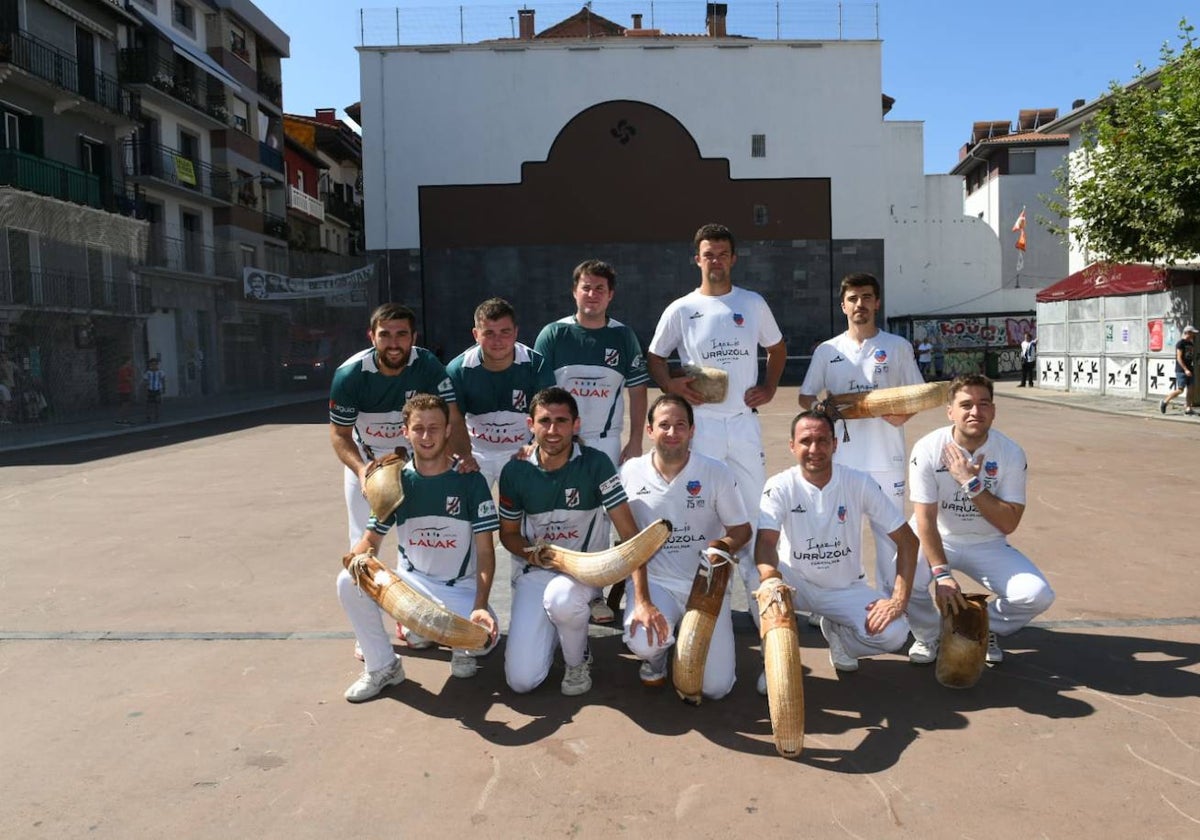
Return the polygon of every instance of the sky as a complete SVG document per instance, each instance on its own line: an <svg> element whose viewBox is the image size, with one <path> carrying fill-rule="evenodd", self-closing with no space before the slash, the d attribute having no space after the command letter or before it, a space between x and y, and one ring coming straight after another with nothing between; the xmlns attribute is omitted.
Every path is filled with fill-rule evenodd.
<svg viewBox="0 0 1200 840"><path fill-rule="evenodd" d="M1091 100L1104 93L1112 81L1127 82L1136 74L1138 63L1155 68L1164 41L1178 47L1181 17L1200 24L1200 3L1195 0L1007 0L990 4L963 0L848 0L842 4L842 32L848 37L881 38L883 91L897 101L887 119L925 122L925 172L946 173L953 167L975 121L1015 120L1022 108L1056 108L1065 115L1075 99ZM253 0L291 38L291 57L283 62L284 105L287 112L310 115L319 107L343 108L359 99L357 46L365 40L369 44L404 43L454 43L508 35L519 3L491 0L462 6L442 0L408 0L398 6L361 6L340 0ZM774 0L729 0L729 32L764 37L837 38L839 4L834 0L780 0L778 17ZM705 0L594 0L593 11L628 26L630 13L640 11L648 28L653 8L657 26L668 32L702 32ZM535 2L538 30L579 10L584 0Z"/></svg>

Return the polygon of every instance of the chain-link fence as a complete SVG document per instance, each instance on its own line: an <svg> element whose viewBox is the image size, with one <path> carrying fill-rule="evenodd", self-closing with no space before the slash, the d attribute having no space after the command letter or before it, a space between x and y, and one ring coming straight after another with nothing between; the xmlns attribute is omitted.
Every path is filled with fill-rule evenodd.
<svg viewBox="0 0 1200 840"><path fill-rule="evenodd" d="M519 10L535 9L534 31L538 33L578 14L586 37L590 17L595 23L597 36L611 30L610 23L629 28L659 30L664 37L707 35L707 3L696 0L599 0L585 3L571 2L488 4L432 4L427 1L408 4L358 9L360 45L377 46L472 43L501 39L516 39L520 33ZM836 2L832 0L760 0L756 2L726 3L725 30L728 36L783 40L879 40L879 7L877 2Z"/></svg>

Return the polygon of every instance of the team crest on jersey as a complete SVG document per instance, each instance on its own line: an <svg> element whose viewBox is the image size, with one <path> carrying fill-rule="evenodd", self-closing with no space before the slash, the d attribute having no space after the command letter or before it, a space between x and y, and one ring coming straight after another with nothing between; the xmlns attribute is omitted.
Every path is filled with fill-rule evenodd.
<svg viewBox="0 0 1200 840"><path fill-rule="evenodd" d="M740 327L744 326L744 316L740 313L733 313L733 320L736 326Z"/></svg>
<svg viewBox="0 0 1200 840"><path fill-rule="evenodd" d="M419 392L414 389L412 390L405 390L405 402L413 397Z"/></svg>
<svg viewBox="0 0 1200 840"><path fill-rule="evenodd" d="M614 348L605 348L604 362L607 366L614 367L618 366L620 361L620 355L618 350Z"/></svg>
<svg viewBox="0 0 1200 840"><path fill-rule="evenodd" d="M578 488L565 488L565 503L568 508L575 508L579 506L580 502L580 494Z"/></svg>
<svg viewBox="0 0 1200 840"><path fill-rule="evenodd" d="M528 410L528 402L526 393L522 390L513 390L512 395L512 405L515 410L523 412Z"/></svg>
<svg viewBox="0 0 1200 840"><path fill-rule="evenodd" d="M839 505L837 509L837 515L839 523L845 523L847 511L845 505Z"/></svg>
<svg viewBox="0 0 1200 840"><path fill-rule="evenodd" d="M451 380L447 377L437 384L437 390L439 395L443 395L453 390Z"/></svg>
<svg viewBox="0 0 1200 840"><path fill-rule="evenodd" d="M994 478L998 473L998 463L995 461L985 461L984 468L985 474L989 477Z"/></svg>
<svg viewBox="0 0 1200 840"><path fill-rule="evenodd" d="M697 480L687 482L686 487L687 491L690 496L697 496L701 491L702 487L701 482Z"/></svg>
<svg viewBox="0 0 1200 840"><path fill-rule="evenodd" d="M461 501L459 496L447 496L445 505L446 513L451 516L458 516L461 511Z"/></svg>
<svg viewBox="0 0 1200 840"><path fill-rule="evenodd" d="M888 358L886 351L881 348L876 348L873 353L873 357L876 364L883 364L887 362Z"/></svg>

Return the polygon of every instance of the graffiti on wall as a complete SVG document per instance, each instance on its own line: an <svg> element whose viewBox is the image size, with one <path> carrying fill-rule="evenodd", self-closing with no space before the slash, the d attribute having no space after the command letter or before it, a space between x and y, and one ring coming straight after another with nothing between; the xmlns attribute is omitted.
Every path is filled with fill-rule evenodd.
<svg viewBox="0 0 1200 840"><path fill-rule="evenodd" d="M1150 359L1147 363L1147 391L1151 393L1162 394L1173 390L1174 384L1174 360Z"/></svg>
<svg viewBox="0 0 1200 840"><path fill-rule="evenodd" d="M1020 347L1016 348L1006 348L996 351L997 357L997 371L998 375L1019 372L1021 369Z"/></svg>
<svg viewBox="0 0 1200 840"><path fill-rule="evenodd" d="M946 377L951 378L958 375L983 373L984 368L984 355L983 351L959 351L945 354L943 373Z"/></svg>
<svg viewBox="0 0 1200 840"><path fill-rule="evenodd" d="M1043 357L1038 358L1038 376L1040 384L1044 386L1063 388L1067 387L1066 364L1064 359L1056 357Z"/></svg>
<svg viewBox="0 0 1200 840"><path fill-rule="evenodd" d="M1072 359L1071 390L1100 390L1102 385L1102 378L1100 374L1100 357L1085 357Z"/></svg>
<svg viewBox="0 0 1200 840"><path fill-rule="evenodd" d="M927 338L948 348L961 348L1019 346L1027 331L1036 337L1036 318L962 318L948 317L941 319L917 320L913 321L913 336L918 341Z"/></svg>
<svg viewBox="0 0 1200 840"><path fill-rule="evenodd" d="M1130 391L1135 393L1140 391L1140 372L1142 368L1140 359L1134 358L1124 358L1106 357L1105 361L1106 375L1106 391Z"/></svg>

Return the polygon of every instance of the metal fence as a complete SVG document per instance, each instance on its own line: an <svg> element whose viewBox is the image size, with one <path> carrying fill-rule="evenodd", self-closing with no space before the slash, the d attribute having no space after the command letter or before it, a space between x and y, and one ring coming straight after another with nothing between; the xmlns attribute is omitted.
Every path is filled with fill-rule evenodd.
<svg viewBox="0 0 1200 840"><path fill-rule="evenodd" d="M434 5L420 0L415 3L378 8L361 8L357 15L361 46L377 46L466 43L518 37L518 9L529 6L516 0L506 4L471 5L455 4ZM836 2L832 0L759 0L755 2L727 3L726 31L728 35L777 40L879 40L879 4L875 2ZM597 16L632 30L634 15L640 15L642 28L659 30L665 35L706 35L706 3L699 0L599 0L582 4L582 14ZM535 31L541 31L581 12L581 2L536 3Z"/></svg>

